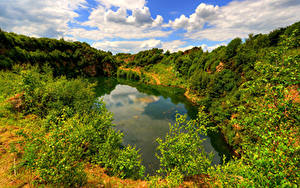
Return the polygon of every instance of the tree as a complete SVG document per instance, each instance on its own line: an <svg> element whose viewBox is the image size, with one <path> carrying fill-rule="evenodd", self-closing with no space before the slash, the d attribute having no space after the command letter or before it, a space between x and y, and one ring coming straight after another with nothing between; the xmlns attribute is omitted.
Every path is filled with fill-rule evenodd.
<svg viewBox="0 0 300 188"><path fill-rule="evenodd" d="M229 59L235 56L238 48L242 43L242 40L240 38L236 38L232 40L227 46L226 51L226 55L227 59Z"/></svg>

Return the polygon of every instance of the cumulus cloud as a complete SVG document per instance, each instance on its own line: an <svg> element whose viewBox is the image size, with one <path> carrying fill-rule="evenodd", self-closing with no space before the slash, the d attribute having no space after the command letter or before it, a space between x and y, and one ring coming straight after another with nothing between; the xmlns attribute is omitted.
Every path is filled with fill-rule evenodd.
<svg viewBox="0 0 300 188"><path fill-rule="evenodd" d="M300 20L300 0L235 0L228 4L220 7L201 3L191 15L182 15L177 18L166 23L161 15L152 16L147 4L147 0L94 0L98 3L94 8L89 8L87 0L45 0L41 1L31 0L0 0L0 25L1 29L31 36L58 38L63 37L68 40L84 40L93 41L95 46L105 50L110 50L116 52L135 52L154 47L158 47L172 51L185 50L193 47L191 42L185 42L195 40L200 41L205 39L215 41L228 41L236 37L244 38L250 33L266 33L279 27L284 27ZM178 35L180 40L176 40L165 42L155 39L164 37L167 38L177 29L184 29L184 32ZM83 22L76 21L77 13L79 9L83 10L89 13L87 20ZM210 51L218 46L208 46L202 45L202 49ZM111 42L110 39L127 40Z"/></svg>
<svg viewBox="0 0 300 188"><path fill-rule="evenodd" d="M243 1L234 1L225 6L221 7L203 4L203 3L198 6L193 14L188 17L183 15L173 21L169 21L168 26L175 29L182 28L187 30L184 36L193 39L206 39L216 41L223 41L235 38L236 37L246 37L250 33L266 33L279 27L284 27L300 20L300 1L296 0L245 0ZM202 28L205 24L209 26Z"/></svg>
<svg viewBox="0 0 300 188"><path fill-rule="evenodd" d="M152 26L153 27L158 27L162 25L163 23L163 17L159 15L157 15L156 19L153 21Z"/></svg>
<svg viewBox="0 0 300 188"><path fill-rule="evenodd" d="M163 31L160 27L163 22L163 18L159 14L154 20L152 17L149 8L147 7L133 9L130 15L127 9L120 7L115 11L106 8L105 6L99 5L97 8L93 9L91 13L86 22L82 23L83 26L96 27L98 30L87 31L89 30L84 31L81 29L73 29L68 32L69 35L77 36L80 35L85 37L83 38L94 39L114 38L135 39L147 38L160 37L165 37L169 35L172 31ZM97 33L97 36L86 34L88 33Z"/></svg>
<svg viewBox="0 0 300 188"><path fill-rule="evenodd" d="M188 31L193 31L197 29L202 29L202 28L206 21L207 22L211 20L215 17L218 12L219 7L218 6L208 5L202 3L196 8L195 12L188 17L184 16L186 15L182 15L178 18L177 18L173 21L169 21L169 23L167 26L177 29L182 28L187 30Z"/></svg>
<svg viewBox="0 0 300 188"><path fill-rule="evenodd" d="M74 11L82 8L88 10L86 0L58 0L54 1L50 0L37 1L33 0L13 0L9 1L0 1L0 26L3 30L10 31L36 37L44 37L57 38L66 37L71 38L95 40L99 40L111 38L139 39L143 38L164 37L168 36L172 32L168 31L163 31L159 28L163 22L163 18L159 15L154 19L151 15L149 8L145 6L146 1L142 0L116 0L112 1L108 0L97 0L100 4L91 10L88 20L84 23L76 21L74 19L80 15ZM75 23L78 25L82 25L84 27L70 27L70 23ZM117 7L116 11L112 10L111 7ZM89 26L93 28L88 29L84 26Z"/></svg>
<svg viewBox="0 0 300 188"><path fill-rule="evenodd" d="M99 13L104 13L104 22L107 23L112 23L119 24L130 25L143 26L148 24L149 26L154 22L156 22L158 25L160 20L154 20L151 16L151 14L148 7L144 7L141 9L136 9L132 10L132 15L129 16L127 13L127 10L123 8L120 8L116 11L115 12L111 10L106 11L102 8L104 7L99 7L100 9ZM90 19L94 18L94 16L92 17L91 15ZM157 19L161 19L160 17L157 17Z"/></svg>
<svg viewBox="0 0 300 188"><path fill-rule="evenodd" d="M11 0L9 1L0 1L0 27L5 30L32 36L41 37L50 37L55 38L62 37L68 29L68 23L74 21L74 18L79 15L73 11L77 9L85 7L85 0L55 0L57 1L47 0L40 1L32 0Z"/></svg>
<svg viewBox="0 0 300 188"><path fill-rule="evenodd" d="M154 22L153 18L152 18L148 7L144 7L141 9L135 9L132 11L132 15L128 17L127 22L128 20L128 23L137 25L138 26L142 26L146 24L152 24L153 20Z"/></svg>
<svg viewBox="0 0 300 188"><path fill-rule="evenodd" d="M119 23L126 23L127 17L127 13L126 9L122 8L119 9L115 12L111 10L110 10L106 12L105 11L105 15L104 17L106 22L110 22Z"/></svg>

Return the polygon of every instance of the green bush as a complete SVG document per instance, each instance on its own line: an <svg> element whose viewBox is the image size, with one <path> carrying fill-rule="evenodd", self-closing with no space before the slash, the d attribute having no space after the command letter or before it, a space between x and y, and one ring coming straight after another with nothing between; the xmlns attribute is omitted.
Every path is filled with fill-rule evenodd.
<svg viewBox="0 0 300 188"><path fill-rule="evenodd" d="M93 104L94 98L94 93L93 89L94 85L89 83L83 79L75 79L69 80L65 77L55 78L50 73L40 74L38 68L23 70L21 73L22 77L21 88L24 93L24 107L25 105L24 113L26 114L33 113L42 117L47 116L50 111L57 111L61 110L64 106L68 106L72 111L79 113L90 108Z"/></svg>
<svg viewBox="0 0 300 188"><path fill-rule="evenodd" d="M106 167L112 175L116 175L119 177L124 178L128 178L139 179L143 177L144 177L145 168L141 164L141 155L138 154L138 151L130 146L127 147L121 150L116 150L117 154L116 158L111 160L108 164L105 165Z"/></svg>
<svg viewBox="0 0 300 188"><path fill-rule="evenodd" d="M95 84L91 84L85 80L80 78L74 79L68 79L64 77L53 78L51 68L45 66L42 70L37 67L17 68L16 66L15 73L1 71L0 76L4 79L0 82L11 83L16 83L7 88L5 83L0 89L4 93L0 97L1 99L18 93L22 93L21 98L23 108L21 113L28 114L34 114L40 119L39 124L30 124L26 125L32 130L30 132L22 131L19 134L23 136L25 144L21 162L19 166L31 169L41 183L66 186L80 186L86 183L86 175L84 171L84 165L88 162L99 164L107 169L109 174L118 176L122 178L132 178L137 179L142 177L144 173L144 168L141 164L141 160L137 150L129 147L123 148L122 143L122 134L113 130L112 116L107 110L104 103L96 100L94 89ZM1 109L1 114L5 115L7 111Z"/></svg>
<svg viewBox="0 0 300 188"><path fill-rule="evenodd" d="M161 173L172 176L172 175L180 173L184 176L189 176L198 174L205 173L210 166L212 161L212 154L208 154L204 151L203 144L202 146L203 140L202 135L205 135L207 131L205 127L208 125L209 121L205 113L200 110L197 120L191 120L187 121L185 116L177 115L176 122L175 124L170 124L170 129L164 140L160 139L161 138L157 139L158 145L159 143L157 157L160 161L160 168L157 172Z"/></svg>

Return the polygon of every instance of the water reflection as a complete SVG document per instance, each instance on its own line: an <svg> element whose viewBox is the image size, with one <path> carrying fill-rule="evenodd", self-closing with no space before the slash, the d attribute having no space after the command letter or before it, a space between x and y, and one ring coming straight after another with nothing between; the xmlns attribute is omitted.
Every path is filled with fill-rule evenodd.
<svg viewBox="0 0 300 188"><path fill-rule="evenodd" d="M155 141L157 137L164 138L169 128L169 123L174 123L176 113L187 114L192 118L197 112L197 107L193 106L184 98L182 90L174 88L153 88L140 84L122 81L109 80L104 80L104 82L100 82L96 92L103 97L103 99L109 111L114 114L114 121L117 129L124 133L124 145L130 144L137 147L142 155L143 163L146 167L146 172L152 174L159 168L159 161L156 159L155 154L157 145ZM207 139L204 143L204 147L207 152L214 152L215 154L214 163L219 163L220 159L217 151L213 148L209 137L202 137Z"/></svg>

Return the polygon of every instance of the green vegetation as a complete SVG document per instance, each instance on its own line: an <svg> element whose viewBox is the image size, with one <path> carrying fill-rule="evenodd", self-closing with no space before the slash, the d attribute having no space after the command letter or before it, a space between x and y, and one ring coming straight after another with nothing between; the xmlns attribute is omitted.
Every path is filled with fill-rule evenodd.
<svg viewBox="0 0 300 188"><path fill-rule="evenodd" d="M209 168L206 172L198 172L210 176L205 181L212 183L217 186L225 186L229 185L251 187L296 186L299 181L299 174L297 169L299 165L299 104L299 71L300 21L288 27L276 30L268 34L249 35L245 42L238 38L234 39L226 46L222 46L210 52L205 52L200 48L194 48L185 52L165 53L161 60L143 67L136 63L128 61L122 66L132 71L137 70L142 71L146 74L160 78L161 85L169 85L185 88L196 96L198 105L203 106L205 111L211 122L210 126L217 127L222 131L236 158L223 165ZM182 164L176 160L189 159L191 152L180 157L174 154L179 151L181 141L175 142L178 135L167 135L165 142L159 139L159 149L168 153L160 157L162 164L171 164L173 171L165 165L164 173L171 177L182 178L192 174L180 170ZM176 78L177 82L166 79L170 74ZM135 55L131 58L127 54L126 59L133 59ZM186 137L182 135L178 138L184 139ZM167 158L171 160L166 163ZM165 67L160 69L157 67Z"/></svg>
<svg viewBox="0 0 300 188"><path fill-rule="evenodd" d="M140 156L136 150L130 146L123 148L122 143L122 134L113 130L112 117L105 107L102 101L95 102L95 94L93 88L96 84L91 84L87 81L81 78L73 79L67 79L64 77L53 77L52 72L50 67L46 67L41 70L36 67L30 67L22 68L17 66L13 68L13 72L7 71L0 71L1 86L6 86L5 82L17 88L3 88L1 94L2 103L9 103L1 111L1 116L4 124L9 124L14 121L13 116L33 116L37 118L33 121L20 128L17 134L23 138L18 142L13 144L20 145L21 150L16 152L19 157L18 170L27 169L38 177L38 182L56 185L73 186L79 186L86 183L86 174L84 171L84 165L88 163L97 164L105 168L108 174L118 176L122 178L132 178L137 179L142 177L144 173L144 168L141 164Z"/></svg>
<svg viewBox="0 0 300 188"><path fill-rule="evenodd" d="M212 160L213 155L207 155L201 143L205 140L200 135L206 135L207 131L205 127L210 123L205 113L199 111L198 118L195 120L186 121L186 116L178 116L175 124L170 125L170 129L164 140L164 141L158 137L157 141L159 145L158 148L160 154L157 156L160 161L161 168L157 172L170 175L172 173L182 174L180 176L189 176L206 173L207 169L211 166Z"/></svg>
<svg viewBox="0 0 300 188"><path fill-rule="evenodd" d="M62 75L69 77L74 77L80 75L95 76L106 75L110 76L115 74L117 66L115 59L110 52L101 51L91 47L88 43L74 42L69 42L62 40L64 39L59 40L44 38L34 38L5 32L0 29L0 69L11 69L16 64L25 64L38 65L41 67L45 64L47 64L53 68L53 72L55 76Z"/></svg>
<svg viewBox="0 0 300 188"><path fill-rule="evenodd" d="M159 175L149 178L149 184L156 186L178 186L194 178L205 182L205 186L230 187L297 187L299 181L299 103L300 21L288 27L275 30L268 34L250 35L244 42L239 38L234 39L226 46L219 47L211 52L204 52L200 47L182 52L171 53L156 49L141 52L137 54L118 54L114 56L110 53L99 51L84 43L41 38L37 39L0 31L0 123L3 128L16 126L15 141L10 141L10 152L13 156L12 169L14 174L31 173L36 183L43 184L69 186L81 186L88 182L88 174L85 167L91 164L105 168L107 174L124 178L138 179L144 177L144 168L141 164L141 158L136 149L129 146L122 146L122 134L113 130L112 117L102 101L97 101L94 92L94 85L80 76L116 75L115 76L152 84L181 87L185 89L196 98L197 103L200 107L198 119L187 121L185 117L178 116L176 123L170 126L170 130L164 139L158 139L158 152L157 156L161 163ZM221 165L211 166L211 156L205 153L201 145L203 141L200 136L207 133L208 129L220 130L231 147L235 157ZM200 187L199 181L193 181Z"/></svg>

